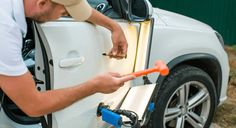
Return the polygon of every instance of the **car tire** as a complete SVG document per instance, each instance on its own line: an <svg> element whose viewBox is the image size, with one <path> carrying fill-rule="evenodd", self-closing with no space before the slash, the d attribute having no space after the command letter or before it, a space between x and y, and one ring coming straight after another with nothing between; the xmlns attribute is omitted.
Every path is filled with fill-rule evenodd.
<svg viewBox="0 0 236 128"><path fill-rule="evenodd" d="M182 65L172 70L170 74L166 78L161 86L155 102L156 102L156 106L155 110L152 114L151 121L150 119L149 126L152 128L196 128L194 127L201 128L209 128L217 105L216 90L213 82L210 76L205 72L199 68L187 65Z"/></svg>

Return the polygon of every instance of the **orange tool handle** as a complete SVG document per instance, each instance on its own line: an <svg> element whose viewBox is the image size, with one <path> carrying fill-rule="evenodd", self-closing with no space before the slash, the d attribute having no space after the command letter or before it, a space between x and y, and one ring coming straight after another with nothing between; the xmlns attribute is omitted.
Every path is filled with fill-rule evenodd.
<svg viewBox="0 0 236 128"><path fill-rule="evenodd" d="M162 61L158 61L155 63L155 67L154 68L150 68L145 70L139 71L132 73L130 74L133 75L136 77L137 77L149 74L155 72L160 72L160 75L165 76L169 74L169 69L166 64Z"/></svg>

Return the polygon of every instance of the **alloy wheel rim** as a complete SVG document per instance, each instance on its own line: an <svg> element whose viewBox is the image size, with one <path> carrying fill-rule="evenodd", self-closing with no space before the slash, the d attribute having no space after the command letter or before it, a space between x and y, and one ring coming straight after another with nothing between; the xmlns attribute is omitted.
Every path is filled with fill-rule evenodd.
<svg viewBox="0 0 236 128"><path fill-rule="evenodd" d="M179 128L183 128L188 125L188 127L199 128L203 128L206 122L209 115L210 107L210 98L209 93L206 87L201 83L197 81L191 81L185 83L175 90L175 91L170 98L166 106L164 116L163 125L164 123L164 128L170 128L174 127Z"/></svg>

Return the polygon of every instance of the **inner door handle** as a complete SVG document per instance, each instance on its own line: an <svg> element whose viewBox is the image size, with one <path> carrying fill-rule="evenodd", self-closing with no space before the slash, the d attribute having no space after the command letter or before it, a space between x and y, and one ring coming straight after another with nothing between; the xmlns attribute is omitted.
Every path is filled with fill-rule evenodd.
<svg viewBox="0 0 236 128"><path fill-rule="evenodd" d="M66 58L59 61L59 67L64 68L66 68L78 66L82 64L85 60L85 58L83 57L74 57L72 58Z"/></svg>

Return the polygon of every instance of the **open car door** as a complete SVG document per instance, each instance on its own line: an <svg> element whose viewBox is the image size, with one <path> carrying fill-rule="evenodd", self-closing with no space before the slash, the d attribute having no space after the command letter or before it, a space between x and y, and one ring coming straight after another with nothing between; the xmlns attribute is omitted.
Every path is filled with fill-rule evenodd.
<svg viewBox="0 0 236 128"><path fill-rule="evenodd" d="M134 67L139 27L139 24L130 24L126 21L122 20L118 21L125 33L129 45L128 50L127 58L121 60L111 59L101 54L108 53L112 47L111 32L103 27L96 26L92 24L84 22L74 22L72 19L67 18L43 24L36 24L36 78L47 82L36 85L42 90L49 89L58 89L67 87L77 85L86 81L100 73L105 72L118 72L122 74L127 74L133 72ZM102 94L98 93L83 99L68 107L51 115L47 119L48 123L54 128L72 128L79 127L84 128L101 127L104 125L100 118L97 118L96 113L99 103L104 102L115 108L119 106L129 89L131 83L127 82L124 86L117 91L111 94Z"/></svg>

